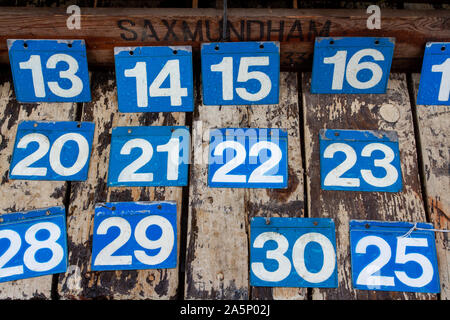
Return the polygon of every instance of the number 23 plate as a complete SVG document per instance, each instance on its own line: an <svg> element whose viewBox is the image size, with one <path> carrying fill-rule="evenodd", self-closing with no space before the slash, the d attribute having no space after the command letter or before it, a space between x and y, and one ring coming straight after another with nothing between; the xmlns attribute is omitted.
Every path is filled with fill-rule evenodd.
<svg viewBox="0 0 450 320"><path fill-rule="evenodd" d="M320 142L320 160L321 186L323 190L379 191L390 192L399 192L402 188L402 180L398 139L396 132L392 131L346 130L322 129L319 134Z"/></svg>

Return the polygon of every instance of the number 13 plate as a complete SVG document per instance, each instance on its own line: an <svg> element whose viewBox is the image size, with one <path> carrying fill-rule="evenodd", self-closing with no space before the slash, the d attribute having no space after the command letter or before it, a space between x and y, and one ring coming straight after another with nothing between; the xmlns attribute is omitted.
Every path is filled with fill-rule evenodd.
<svg viewBox="0 0 450 320"><path fill-rule="evenodd" d="M338 130L322 129L319 134L320 142L320 160L321 186L323 190L372 191L397 192L402 189L402 180L398 139L395 131L343 130Z"/></svg>

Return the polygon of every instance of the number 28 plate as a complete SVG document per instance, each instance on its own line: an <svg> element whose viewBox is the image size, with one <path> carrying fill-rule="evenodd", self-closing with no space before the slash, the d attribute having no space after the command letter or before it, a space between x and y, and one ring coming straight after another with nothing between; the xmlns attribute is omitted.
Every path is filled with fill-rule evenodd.
<svg viewBox="0 0 450 320"><path fill-rule="evenodd" d="M408 233L414 225L407 222L362 221L352 220L350 224L350 239L353 285L356 289L367 290L421 292L438 293L440 289L437 259L434 232L425 230L434 228L430 223L418 223L416 227L424 230L418 230Z"/></svg>
<svg viewBox="0 0 450 320"><path fill-rule="evenodd" d="M92 256L92 270L124 270L170 268L175 268L177 261L177 207L175 202L117 202L115 203L100 203L96 205L94 219L94 226Z"/></svg>
<svg viewBox="0 0 450 320"><path fill-rule="evenodd" d="M398 139L396 132L390 131L348 130L322 129L319 134L320 144L320 159L321 187L325 190L377 191L392 192L399 192L402 188L402 180Z"/></svg>
<svg viewBox="0 0 450 320"><path fill-rule="evenodd" d="M237 129L228 128L211 130L210 135L210 146L208 178L208 187L270 188L286 188L288 183L287 144L287 132L282 129L241 128Z"/></svg>
<svg viewBox="0 0 450 320"><path fill-rule="evenodd" d="M27 278L65 272L67 268L67 248L65 211L64 207L52 207L50 208L40 209L24 212L18 212L1 215L0 230L0 282Z"/></svg>

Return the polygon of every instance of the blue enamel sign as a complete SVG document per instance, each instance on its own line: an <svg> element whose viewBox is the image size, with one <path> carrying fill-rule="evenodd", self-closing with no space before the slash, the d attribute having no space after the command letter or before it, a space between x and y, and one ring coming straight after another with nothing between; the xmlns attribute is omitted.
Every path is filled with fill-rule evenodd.
<svg viewBox="0 0 450 320"><path fill-rule="evenodd" d="M320 144L320 159L321 189L326 190L371 191L397 192L402 189L402 179L398 138L396 132L390 131L352 130L321 129L319 134Z"/></svg>
<svg viewBox="0 0 450 320"><path fill-rule="evenodd" d="M427 223L420 223L416 225L417 230L412 231L414 223L401 222L361 221L351 220L350 225L350 239L353 285L356 289L365 290L397 291L439 293L440 289L438 267L434 232L430 230L433 226Z"/></svg>
<svg viewBox="0 0 450 320"><path fill-rule="evenodd" d="M84 40L32 40L8 39L8 44L9 56L16 96L18 101L23 103L44 102L89 102L91 99L89 83L89 77L86 53L86 49Z"/></svg>
<svg viewBox="0 0 450 320"><path fill-rule="evenodd" d="M177 264L177 207L175 202L118 202L116 203L98 203L95 208L92 250L92 270L96 271L107 270L125 270L175 268Z"/></svg>
<svg viewBox="0 0 450 320"><path fill-rule="evenodd" d="M118 107L120 112L186 112L193 111L193 82L192 59L192 49L188 46L173 46L169 47L114 47L116 76L118 93Z"/></svg>
<svg viewBox="0 0 450 320"><path fill-rule="evenodd" d="M57 122L33 121L21 121L18 126L12 159L9 174L9 179L42 180L77 181L86 180L88 173L89 163L94 133L95 124L90 122L71 122L67 121Z"/></svg>
<svg viewBox="0 0 450 320"><path fill-rule="evenodd" d="M4 214L0 215L0 282L29 278L52 274L65 272L67 268L67 249L66 228L65 207L51 207L42 209Z"/></svg>
<svg viewBox="0 0 450 320"><path fill-rule="evenodd" d="M423 62L417 99L417 104L422 105L450 105L450 42L430 42L426 44Z"/></svg>
<svg viewBox="0 0 450 320"><path fill-rule="evenodd" d="M279 42L228 42L226 43L206 43L201 45L201 56L202 72L203 104L208 105L238 105L261 104L278 104L279 98L280 57Z"/></svg>
<svg viewBox="0 0 450 320"><path fill-rule="evenodd" d="M208 187L269 188L287 188L288 181L287 146L287 131L282 129L238 128L238 129L226 128L211 130L210 135L208 182Z"/></svg>
<svg viewBox="0 0 450 320"><path fill-rule="evenodd" d="M190 148L190 139L189 128L182 126L159 126L151 127L144 126L140 127L117 127L112 130L111 148L110 155L108 177L108 186L186 186L188 177L189 154Z"/></svg>
<svg viewBox="0 0 450 320"><path fill-rule="evenodd" d="M315 41L313 64L311 89L311 93L342 93L346 94L367 93L384 93L386 92L394 49L395 38L353 37L317 37Z"/></svg>
<svg viewBox="0 0 450 320"><path fill-rule="evenodd" d="M250 252L250 285L255 286L280 287L329 287L336 288L338 284L336 253L335 226L332 219L324 218L270 218L256 217L251 219Z"/></svg>

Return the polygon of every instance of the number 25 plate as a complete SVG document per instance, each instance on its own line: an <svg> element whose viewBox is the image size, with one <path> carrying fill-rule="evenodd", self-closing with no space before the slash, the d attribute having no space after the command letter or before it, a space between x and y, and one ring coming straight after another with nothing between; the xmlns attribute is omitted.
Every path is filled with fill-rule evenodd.
<svg viewBox="0 0 450 320"><path fill-rule="evenodd" d="M364 221L351 220L350 225L350 239L353 286L358 289L367 290L421 292L438 293L440 289L437 259L434 232L425 230L433 228L432 224L424 223L418 223L416 227L422 229L409 232L414 224L406 222Z"/></svg>
<svg viewBox="0 0 450 320"><path fill-rule="evenodd" d="M398 139L395 131L346 130L323 129L319 132L320 144L320 160L321 186L323 190L379 191L390 192L399 192L402 188L402 180Z"/></svg>

